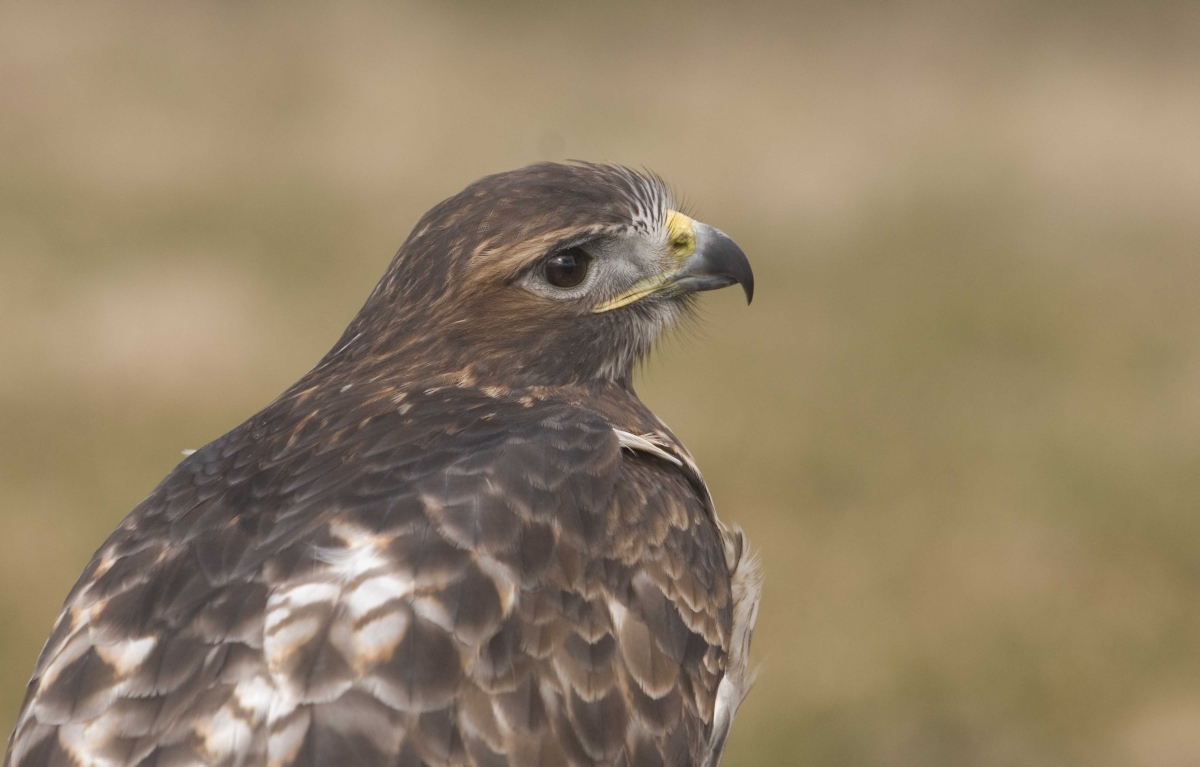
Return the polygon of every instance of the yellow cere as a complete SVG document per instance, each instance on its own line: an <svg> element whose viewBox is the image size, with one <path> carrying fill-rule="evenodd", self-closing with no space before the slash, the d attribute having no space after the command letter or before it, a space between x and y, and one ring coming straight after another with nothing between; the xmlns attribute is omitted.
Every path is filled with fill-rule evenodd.
<svg viewBox="0 0 1200 767"><path fill-rule="evenodd" d="M673 210L668 212L665 224L670 255L677 261L670 273L655 275L639 280L627 291L594 307L592 313L602 313L628 305L658 290L670 282L674 271L696 249L695 221L686 215Z"/></svg>
<svg viewBox="0 0 1200 767"><path fill-rule="evenodd" d="M666 220L666 228L668 235L668 241L673 254L681 261L692 254L696 246L695 221L686 215L673 210L668 213Z"/></svg>

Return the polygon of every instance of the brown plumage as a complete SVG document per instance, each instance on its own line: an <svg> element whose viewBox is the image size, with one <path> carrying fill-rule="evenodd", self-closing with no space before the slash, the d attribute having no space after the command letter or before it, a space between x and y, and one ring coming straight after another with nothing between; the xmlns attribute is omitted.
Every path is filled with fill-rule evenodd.
<svg viewBox="0 0 1200 767"><path fill-rule="evenodd" d="M4 764L11 767L163 765L399 765L404 766L715 765L748 680L746 656L758 598L757 570L739 532L721 525L694 462L668 429L636 398L630 383L633 366L699 291L741 282L749 298L753 282L744 255L720 232L676 213L660 180L616 166L543 164L482 179L423 216L344 337L316 367L260 413L183 460L102 545L69 596L36 668Z"/></svg>

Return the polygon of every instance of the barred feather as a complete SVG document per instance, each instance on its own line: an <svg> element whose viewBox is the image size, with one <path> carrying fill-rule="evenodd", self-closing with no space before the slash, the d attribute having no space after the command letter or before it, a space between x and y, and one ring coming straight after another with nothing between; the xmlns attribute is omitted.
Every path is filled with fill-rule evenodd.
<svg viewBox="0 0 1200 767"><path fill-rule="evenodd" d="M757 581L739 533L720 526L691 458L621 380L547 386L456 386L365 376L370 356L337 357L343 344L307 378L248 422L187 457L130 515L100 548L71 593L39 661L4 762L7 767L420 765L424 766L715 765L747 680L745 658L757 600Z"/></svg>

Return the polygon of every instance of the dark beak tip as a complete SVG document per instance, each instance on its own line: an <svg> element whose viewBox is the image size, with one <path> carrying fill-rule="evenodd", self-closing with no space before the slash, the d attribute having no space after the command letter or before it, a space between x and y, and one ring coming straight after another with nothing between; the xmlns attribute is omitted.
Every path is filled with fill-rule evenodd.
<svg viewBox="0 0 1200 767"><path fill-rule="evenodd" d="M754 292L754 275L748 259L740 248L731 240L727 240L731 251L728 255L727 260L730 274L743 289L748 306L752 303Z"/></svg>
<svg viewBox="0 0 1200 767"><path fill-rule="evenodd" d="M748 259L740 247L730 238L719 230L707 227L708 235L702 249L687 259L677 275L689 284L688 290L699 291L719 289L736 283L742 286L748 305L752 302L754 291L754 275Z"/></svg>
<svg viewBox="0 0 1200 767"><path fill-rule="evenodd" d="M754 276L750 263L743 250L727 235L715 229L717 236L717 241L714 246L713 260L719 265L723 272L742 286L748 305L752 303L754 291Z"/></svg>

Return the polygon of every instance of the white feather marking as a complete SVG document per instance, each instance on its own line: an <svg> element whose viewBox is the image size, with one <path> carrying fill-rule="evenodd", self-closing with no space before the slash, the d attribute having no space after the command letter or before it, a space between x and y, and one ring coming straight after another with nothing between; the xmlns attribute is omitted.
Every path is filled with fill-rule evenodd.
<svg viewBox="0 0 1200 767"><path fill-rule="evenodd" d="M391 573L368 578L359 584L344 597L344 604L352 619L356 620L394 599L408 595L413 592L415 585L411 579Z"/></svg>
<svg viewBox="0 0 1200 767"><path fill-rule="evenodd" d="M216 711L212 716L199 719L196 727L197 733L203 741L206 754L210 763L217 763L234 754L245 754L249 749L253 735L252 725L227 705Z"/></svg>
<svg viewBox="0 0 1200 767"><path fill-rule="evenodd" d="M119 676L125 676L136 670L153 650L157 644L157 637L148 636L139 639L127 640L110 644L96 646L96 653L106 662L111 665Z"/></svg>
<svg viewBox="0 0 1200 767"><path fill-rule="evenodd" d="M262 721L269 713L275 694L275 689L264 675L259 674L238 682L234 689L234 695L239 706L243 709L253 713L255 721Z"/></svg>
<svg viewBox="0 0 1200 767"><path fill-rule="evenodd" d="M335 357L355 342L358 338L362 336L362 332L359 332L343 345L335 351L331 357Z"/></svg>
<svg viewBox="0 0 1200 767"><path fill-rule="evenodd" d="M267 606L266 631L271 632L278 623L287 618L294 610L316 603L336 601L342 591L337 584L318 582L307 582L277 592L269 597Z"/></svg>
<svg viewBox="0 0 1200 767"><path fill-rule="evenodd" d="M191 456L198 451L195 449L183 449L181 452L184 457Z"/></svg>
<svg viewBox="0 0 1200 767"><path fill-rule="evenodd" d="M353 637L354 658L356 665L363 668L375 662L388 658L403 639L408 627L408 616L406 612L397 610L370 622L356 630Z"/></svg>
<svg viewBox="0 0 1200 767"><path fill-rule="evenodd" d="M274 670L275 664L295 650L315 638L322 628L322 621L317 616L309 616L289 621L280 625L273 631L268 633L264 639L264 650L272 664Z"/></svg>
<svg viewBox="0 0 1200 767"><path fill-rule="evenodd" d="M247 679L242 679L233 689L234 700L240 709L241 717L247 721L255 729L266 720L271 711L271 703L275 701L275 686L263 675L257 675Z"/></svg>
<svg viewBox="0 0 1200 767"><path fill-rule="evenodd" d="M456 619L448 610L444 602L438 599L430 597L418 597L413 600L412 605L414 613L440 627L449 633L453 633L455 629Z"/></svg>
<svg viewBox="0 0 1200 767"><path fill-rule="evenodd" d="M606 600L612 622L618 635L627 615L627 609L619 602L615 600Z"/></svg>
<svg viewBox="0 0 1200 767"><path fill-rule="evenodd" d="M755 674L749 670L749 648L761 596L762 580L761 561L757 553L750 550L739 526L723 531L728 559L736 552L737 558L731 572L733 607L732 634L725 674L719 685L715 703L713 728L709 748L704 767L716 767L719 763L732 722L737 710L753 683Z"/></svg>
<svg viewBox="0 0 1200 767"><path fill-rule="evenodd" d="M276 723L292 715L299 705L299 700L284 687L277 687L270 701L267 717L273 729Z"/></svg>
<svg viewBox="0 0 1200 767"><path fill-rule="evenodd" d="M90 722L64 724L58 728L58 736L60 744L72 756L79 767L120 767L121 763L114 759L100 756L104 751L112 734L111 727L106 726L105 717L101 717L101 721L94 720Z"/></svg>
<svg viewBox="0 0 1200 767"><path fill-rule="evenodd" d="M304 710L284 723L276 729L278 723L282 717L272 716L272 725L268 737L268 767L282 767L292 762L303 744L311 719L311 714L309 710ZM289 713L296 708L293 704Z"/></svg>
<svg viewBox="0 0 1200 767"><path fill-rule="evenodd" d="M517 574L509 567L490 557L484 556L479 556L476 561L481 570L492 579L500 597L502 614L506 618L510 615L516 604L519 592L519 583Z"/></svg>
<svg viewBox="0 0 1200 767"><path fill-rule="evenodd" d="M337 522L330 525L330 532L345 543L345 547L325 547L315 553L320 560L330 565L333 576L344 581L353 581L376 570L387 569L392 565L391 558L385 553L384 548L391 540L355 525Z"/></svg>
<svg viewBox="0 0 1200 767"><path fill-rule="evenodd" d="M316 604L333 604L340 597L341 589L335 584L310 582L287 589L271 595L268 599L263 646L266 655L273 668L297 648L316 637L322 627L322 619L317 615L307 615L296 617L297 610Z"/></svg>
<svg viewBox="0 0 1200 767"><path fill-rule="evenodd" d="M683 466L682 460L667 451L648 438L614 428L619 443L621 447L629 450L646 452L668 461L679 467Z"/></svg>

